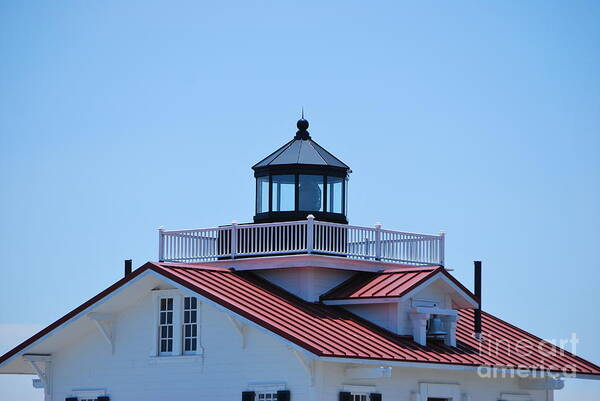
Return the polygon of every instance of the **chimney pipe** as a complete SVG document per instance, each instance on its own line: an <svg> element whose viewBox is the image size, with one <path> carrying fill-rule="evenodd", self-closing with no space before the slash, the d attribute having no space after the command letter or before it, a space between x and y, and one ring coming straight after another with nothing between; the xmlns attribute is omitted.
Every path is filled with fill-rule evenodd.
<svg viewBox="0 0 600 401"><path fill-rule="evenodd" d="M478 308L475 309L474 320L474 330L476 338L480 338L482 330L481 315L481 298L482 296L481 291L481 287L482 261L474 261L474 277L475 295L479 302Z"/></svg>
<svg viewBox="0 0 600 401"><path fill-rule="evenodd" d="M132 260L130 259L128 259L124 261L124 277L128 276L132 271Z"/></svg>

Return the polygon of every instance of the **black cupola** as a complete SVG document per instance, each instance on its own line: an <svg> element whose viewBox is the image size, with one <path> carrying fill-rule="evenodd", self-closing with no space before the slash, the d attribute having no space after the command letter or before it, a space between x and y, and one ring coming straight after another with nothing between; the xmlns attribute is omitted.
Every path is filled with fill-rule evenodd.
<svg viewBox="0 0 600 401"><path fill-rule="evenodd" d="M311 213L317 220L347 224L347 186L348 176L351 172L349 167L311 139L308 121L302 118L297 123L298 131L293 139L252 167L256 180L256 211L254 222L259 223L303 220Z"/></svg>

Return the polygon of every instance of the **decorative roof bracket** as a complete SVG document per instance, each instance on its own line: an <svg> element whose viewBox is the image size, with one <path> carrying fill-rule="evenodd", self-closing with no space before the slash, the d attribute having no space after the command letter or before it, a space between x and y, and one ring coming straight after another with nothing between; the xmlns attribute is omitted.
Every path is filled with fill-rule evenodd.
<svg viewBox="0 0 600 401"><path fill-rule="evenodd" d="M114 317L110 314L94 312L91 312L86 315L89 319L93 320L96 326L111 348L111 353L114 354L114 336L113 323Z"/></svg>

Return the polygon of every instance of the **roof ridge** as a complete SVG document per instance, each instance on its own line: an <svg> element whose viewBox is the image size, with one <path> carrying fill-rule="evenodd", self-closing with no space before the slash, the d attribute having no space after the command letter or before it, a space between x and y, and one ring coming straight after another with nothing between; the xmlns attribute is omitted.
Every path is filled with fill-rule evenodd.
<svg viewBox="0 0 600 401"><path fill-rule="evenodd" d="M346 286L350 286L354 280L358 282L354 285L359 287L359 281L361 285L367 283L371 279L377 275L377 273L371 272L358 272L319 296L319 301L326 299L330 294L340 290Z"/></svg>
<svg viewBox="0 0 600 401"><path fill-rule="evenodd" d="M301 149L303 146L307 146L310 145L317 155L322 161L325 165L328 165L329 164L326 159L322 156L318 149L318 144L317 146L313 146L317 144L311 139L306 140L307 144L305 145L303 140L301 144Z"/></svg>
<svg viewBox="0 0 600 401"><path fill-rule="evenodd" d="M328 151L314 140L310 139L311 142L315 145L314 148L325 161L327 164L327 162L321 153L322 150L326 155L330 156L346 168L349 168L349 166L341 160Z"/></svg>
<svg viewBox="0 0 600 401"><path fill-rule="evenodd" d="M375 282L377 278L384 276L387 278L396 274L411 274L414 276L407 280L411 280L419 273L427 273L402 292L405 294L420 285L426 280L439 273L443 273L445 269L442 265L432 269L411 269L407 271L383 272L374 273L369 276L363 275L361 278L356 275L351 277L341 284L321 296L320 299L325 300L336 300L351 299L352 293L361 289L365 292L382 284L380 282ZM386 298L390 295L378 296L360 296L357 298ZM403 282L393 286L393 290L407 283ZM333 295L337 292L341 292L341 295L337 296ZM403 296L399 294L397 297Z"/></svg>

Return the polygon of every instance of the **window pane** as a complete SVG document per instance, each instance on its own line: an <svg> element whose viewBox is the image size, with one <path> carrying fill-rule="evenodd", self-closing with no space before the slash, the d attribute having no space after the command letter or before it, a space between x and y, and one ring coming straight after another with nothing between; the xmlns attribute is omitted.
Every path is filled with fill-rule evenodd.
<svg viewBox="0 0 600 401"><path fill-rule="evenodd" d="M299 175L299 210L308 211L323 211L323 176L313 175Z"/></svg>
<svg viewBox="0 0 600 401"><path fill-rule="evenodd" d="M159 339L159 353L168 353L172 352L173 332L173 298L161 298L159 305L159 325L158 329Z"/></svg>
<svg viewBox="0 0 600 401"><path fill-rule="evenodd" d="M344 207L343 212L347 217L348 213L348 179L345 179L344 184Z"/></svg>
<svg viewBox="0 0 600 401"><path fill-rule="evenodd" d="M256 213L269 212L269 176L264 177L258 177L256 180L257 185L256 192Z"/></svg>
<svg viewBox="0 0 600 401"><path fill-rule="evenodd" d="M197 324L197 297L186 297L184 301L184 323L183 327L184 347L184 354L194 353L197 349L197 335L198 331Z"/></svg>
<svg viewBox="0 0 600 401"><path fill-rule="evenodd" d="M293 211L295 207L295 175L274 175L272 178L273 184L272 211Z"/></svg>
<svg viewBox="0 0 600 401"><path fill-rule="evenodd" d="M327 211L334 213L342 213L342 204L343 200L342 193L342 186L343 178L337 177L331 177L330 175L327 179L328 191L328 202Z"/></svg>
<svg viewBox="0 0 600 401"><path fill-rule="evenodd" d="M262 401L262 400L267 401L276 401L277 399L277 393L275 392L260 392L256 394L255 399Z"/></svg>

